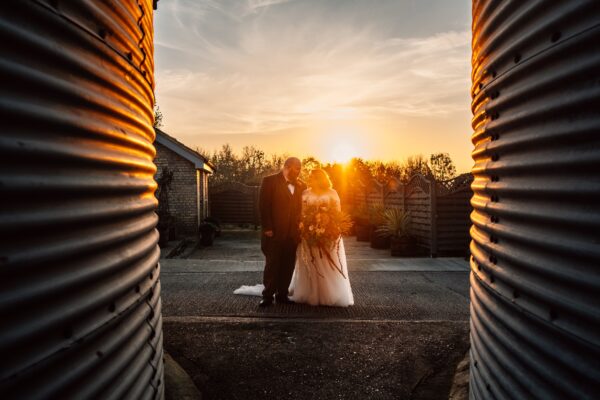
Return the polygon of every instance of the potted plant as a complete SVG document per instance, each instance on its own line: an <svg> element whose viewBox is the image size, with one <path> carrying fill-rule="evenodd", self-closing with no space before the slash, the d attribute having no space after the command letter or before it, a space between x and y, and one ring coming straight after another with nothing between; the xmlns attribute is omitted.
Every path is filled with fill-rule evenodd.
<svg viewBox="0 0 600 400"><path fill-rule="evenodd" d="M200 240L200 244L204 246L211 246L213 243L216 236L217 231L218 227L214 223L209 221L205 221L199 226Z"/></svg>
<svg viewBox="0 0 600 400"><path fill-rule="evenodd" d="M370 241L371 231L371 227L369 219L369 212L368 208L364 205L360 205L352 210L352 218L354 222L354 228L356 235L357 241Z"/></svg>
<svg viewBox="0 0 600 400"><path fill-rule="evenodd" d="M370 247L377 249L386 249L390 247L390 236L383 234L378 231L379 227L385 223L385 213L386 209L381 205L375 205L370 207L369 208L369 219L371 227L370 242Z"/></svg>
<svg viewBox="0 0 600 400"><path fill-rule="evenodd" d="M414 238L410 233L410 227L411 219L410 212L405 212L400 208L390 208L384 211L384 222L378 229L378 233L390 237L391 256L414 256L416 253L416 242Z"/></svg>
<svg viewBox="0 0 600 400"><path fill-rule="evenodd" d="M157 180L157 184L156 197L158 201L158 206L156 212L158 216L159 220L157 224L157 229L159 233L159 247L166 247L169 241L170 237L169 233L172 227L172 217L169 208L169 192L173 178L173 172L166 167L165 166Z"/></svg>
<svg viewBox="0 0 600 400"><path fill-rule="evenodd" d="M215 227L216 228L215 237L220 237L221 233L221 226L219 221L217 218L208 216L210 217L208 217L204 218L203 222L207 222L212 223Z"/></svg>

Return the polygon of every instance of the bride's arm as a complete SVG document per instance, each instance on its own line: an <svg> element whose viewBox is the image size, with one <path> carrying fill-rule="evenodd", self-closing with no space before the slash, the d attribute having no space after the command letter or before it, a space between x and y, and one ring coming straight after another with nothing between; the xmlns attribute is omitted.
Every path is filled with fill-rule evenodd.
<svg viewBox="0 0 600 400"><path fill-rule="evenodd" d="M339 196L336 190L332 189L331 197L335 204L336 209L339 211L341 211L341 201Z"/></svg>

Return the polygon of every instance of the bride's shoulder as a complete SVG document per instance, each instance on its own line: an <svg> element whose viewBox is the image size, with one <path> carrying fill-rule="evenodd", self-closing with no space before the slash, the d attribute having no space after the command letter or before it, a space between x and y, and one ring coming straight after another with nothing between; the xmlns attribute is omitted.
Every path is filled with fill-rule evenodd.
<svg viewBox="0 0 600 400"><path fill-rule="evenodd" d="M335 189L331 188L330 188L328 192L329 195L335 198L336 197L340 198L339 197L338 193Z"/></svg>

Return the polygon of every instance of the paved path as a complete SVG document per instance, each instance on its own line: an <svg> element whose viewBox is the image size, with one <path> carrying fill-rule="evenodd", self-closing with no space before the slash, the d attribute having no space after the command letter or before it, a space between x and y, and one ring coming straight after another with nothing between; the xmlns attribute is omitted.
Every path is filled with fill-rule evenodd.
<svg viewBox="0 0 600 400"><path fill-rule="evenodd" d="M469 291L467 262L461 258L433 259L427 258L405 259L388 257L389 250L374 250L350 237L345 239L352 285L355 296L355 306L347 308L315 307L304 305L278 305L265 309L257 308L258 298L233 295L233 290L243 284L252 285L261 281L263 261L256 232L226 232L215 242L215 246L194 251L188 259L161 259L161 274L163 310L165 325L165 347L190 374L207 399L311 398L318 399L441 399L447 397L454 368L468 348Z"/></svg>

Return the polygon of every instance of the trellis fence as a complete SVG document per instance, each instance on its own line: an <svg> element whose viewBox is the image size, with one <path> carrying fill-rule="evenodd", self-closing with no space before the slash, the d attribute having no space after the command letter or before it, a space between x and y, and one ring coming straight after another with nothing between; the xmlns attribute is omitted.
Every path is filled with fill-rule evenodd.
<svg viewBox="0 0 600 400"><path fill-rule="evenodd" d="M398 207L411 213L411 229L421 250L432 256L465 256L468 252L470 240L469 235L472 191L470 186L472 181L472 174L464 174L448 181L438 182L417 173L405 184L394 178L384 185L375 180L355 185L348 198L343 200L349 208L366 206ZM250 186L235 182L221 184L210 188L210 205L211 215L223 223L254 225L255 229L261 224L258 209L258 186Z"/></svg>
<svg viewBox="0 0 600 400"><path fill-rule="evenodd" d="M370 206L398 207L411 213L411 229L420 247L432 256L462 256L467 254L470 240L469 232L471 207L470 202L472 195L471 186L472 178L471 174L464 174L448 181L438 182L422 175L416 174L406 184L392 178L385 186L374 180L365 184L361 183L355 188L352 200L352 207Z"/></svg>

